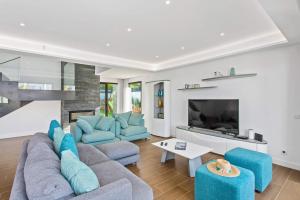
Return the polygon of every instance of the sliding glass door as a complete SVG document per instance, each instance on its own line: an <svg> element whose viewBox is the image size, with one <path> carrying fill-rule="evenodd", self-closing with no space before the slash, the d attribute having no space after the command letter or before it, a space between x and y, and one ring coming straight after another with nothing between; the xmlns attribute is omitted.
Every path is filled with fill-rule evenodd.
<svg viewBox="0 0 300 200"><path fill-rule="evenodd" d="M114 114L112 113L117 113L117 84L115 83L100 82L100 113L106 116L111 116Z"/></svg>

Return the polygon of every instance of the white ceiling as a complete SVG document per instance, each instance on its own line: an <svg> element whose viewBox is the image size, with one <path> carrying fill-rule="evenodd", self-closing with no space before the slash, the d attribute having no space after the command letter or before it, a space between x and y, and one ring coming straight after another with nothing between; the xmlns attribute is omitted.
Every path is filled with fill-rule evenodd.
<svg viewBox="0 0 300 200"><path fill-rule="evenodd" d="M218 57L242 52L286 42L286 39L257 0L171 0L171 5L166 5L164 0L128 0L124 1L116 0L47 0L42 1L30 0L23 1L15 0L0 0L0 48L35 53L79 61L150 70L160 70L184 65ZM226 34L221 38L220 33ZM24 22L24 27L19 25ZM180 49L184 45L184 50ZM132 31L128 32L129 27ZM110 47L105 46L109 43Z"/></svg>
<svg viewBox="0 0 300 200"><path fill-rule="evenodd" d="M143 70L129 68L121 67L115 67L111 68L101 72L96 72L97 75L100 75L101 78L106 78L123 79L127 79L142 76L151 73L151 72Z"/></svg>

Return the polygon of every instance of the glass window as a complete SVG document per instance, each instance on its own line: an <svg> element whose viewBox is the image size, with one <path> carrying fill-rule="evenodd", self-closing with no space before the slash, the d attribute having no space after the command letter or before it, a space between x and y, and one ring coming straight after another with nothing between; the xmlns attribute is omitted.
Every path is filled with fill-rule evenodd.
<svg viewBox="0 0 300 200"><path fill-rule="evenodd" d="M134 83L129 83L129 87L131 90L131 96L132 108L132 112L139 113L143 112L142 111L142 82L132 82Z"/></svg>
<svg viewBox="0 0 300 200"><path fill-rule="evenodd" d="M30 90L52 90L52 84L35 83L34 83L18 83L18 85L19 89Z"/></svg>
<svg viewBox="0 0 300 200"><path fill-rule="evenodd" d="M103 82L101 83L100 84L100 113L105 115L106 116L111 116L114 114L112 113L117 113L117 86L119 86L115 83L107 83Z"/></svg>

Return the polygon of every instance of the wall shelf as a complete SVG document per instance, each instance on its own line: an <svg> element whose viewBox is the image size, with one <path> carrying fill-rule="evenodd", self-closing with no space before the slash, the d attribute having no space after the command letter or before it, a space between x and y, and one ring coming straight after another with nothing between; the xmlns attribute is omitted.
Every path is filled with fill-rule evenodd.
<svg viewBox="0 0 300 200"><path fill-rule="evenodd" d="M183 88L177 89L182 91L191 90L195 90L204 89L217 88L217 86L202 86L204 87L192 88Z"/></svg>
<svg viewBox="0 0 300 200"><path fill-rule="evenodd" d="M257 76L257 73L252 73L248 74L240 74L229 76L223 76L208 78L202 79L202 81L214 81L223 80L230 79L241 78L252 77Z"/></svg>

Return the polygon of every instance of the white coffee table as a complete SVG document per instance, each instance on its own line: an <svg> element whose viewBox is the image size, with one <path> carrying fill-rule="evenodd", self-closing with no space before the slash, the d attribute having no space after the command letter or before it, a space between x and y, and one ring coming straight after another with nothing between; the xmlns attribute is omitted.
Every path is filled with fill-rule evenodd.
<svg viewBox="0 0 300 200"><path fill-rule="evenodd" d="M212 149L207 147L188 142L187 143L187 145L186 150L175 150L175 148L176 142L187 142L182 140L176 138L172 138L172 139L165 140L158 142L152 143L153 145L162 149L163 150L161 158L161 163L165 163L166 161L171 159L175 159L175 154L187 158L189 161L189 173L190 177L194 177L195 175L196 170L200 167L202 163L201 156L212 151ZM161 146L161 142L167 143L167 146L163 145L164 146Z"/></svg>

